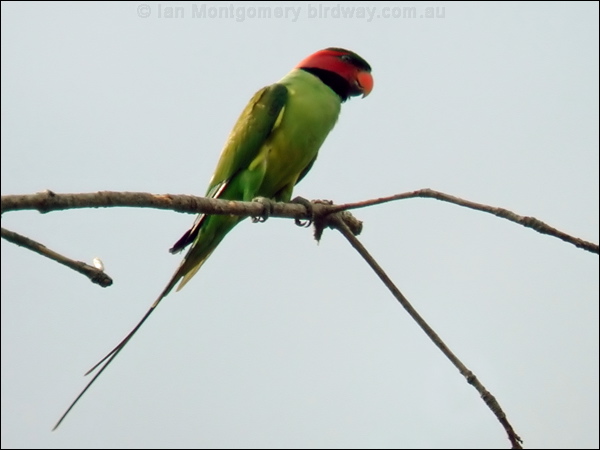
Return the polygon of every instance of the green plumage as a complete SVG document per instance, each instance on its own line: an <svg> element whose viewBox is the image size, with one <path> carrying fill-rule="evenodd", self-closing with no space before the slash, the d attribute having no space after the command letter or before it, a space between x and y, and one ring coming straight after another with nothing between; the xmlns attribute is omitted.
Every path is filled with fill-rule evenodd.
<svg viewBox="0 0 600 450"><path fill-rule="evenodd" d="M319 149L336 122L340 112L341 99L315 76L303 70L295 69L280 81L257 92L243 111L228 138L208 188L206 196L224 199L248 201L259 196L285 202L290 200L294 186L306 173L316 158ZM192 241L192 245L169 285L171 289L180 280L179 291L199 269L223 238L241 219L237 217L220 215L201 215L188 233L173 247L172 251L177 251Z"/></svg>

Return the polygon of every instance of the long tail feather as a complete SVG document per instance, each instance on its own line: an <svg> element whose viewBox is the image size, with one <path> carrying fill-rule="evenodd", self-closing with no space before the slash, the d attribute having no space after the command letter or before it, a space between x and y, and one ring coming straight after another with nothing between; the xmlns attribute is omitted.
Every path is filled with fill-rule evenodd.
<svg viewBox="0 0 600 450"><path fill-rule="evenodd" d="M89 375L97 369L100 368L99 370L88 383L73 401L57 422L53 428L52 431L56 430L77 403L96 380L115 358L131 339L149 317L159 304L169 293L177 283L181 277L181 267L180 267L157 299L138 323L127 335L122 341L105 356L89 370L84 375Z"/></svg>
<svg viewBox="0 0 600 450"><path fill-rule="evenodd" d="M56 430L77 403L105 369L107 368L145 322L163 299L170 293L178 282L180 282L178 290L182 288L197 272L226 234L239 220L228 219L222 222L219 229L211 235L208 239L194 241L192 246L181 262L178 268L167 285L149 309L134 328L108 353L89 370L84 375L89 375L98 370L98 371L83 389L59 419L53 429ZM197 240L198 227L195 224L192 228ZM200 220L199 223L202 224L204 220Z"/></svg>

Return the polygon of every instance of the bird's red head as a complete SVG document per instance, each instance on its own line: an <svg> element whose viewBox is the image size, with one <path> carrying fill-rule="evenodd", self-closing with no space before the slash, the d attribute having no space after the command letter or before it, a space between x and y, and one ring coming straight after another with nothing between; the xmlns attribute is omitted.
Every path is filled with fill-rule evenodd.
<svg viewBox="0 0 600 450"><path fill-rule="evenodd" d="M319 51L309 56L300 62L296 68L305 70L312 73L317 76L330 87L345 101L348 97L361 95L364 97L370 93L373 87L373 78L371 74L371 67L365 60L355 53L341 48L329 48Z"/></svg>

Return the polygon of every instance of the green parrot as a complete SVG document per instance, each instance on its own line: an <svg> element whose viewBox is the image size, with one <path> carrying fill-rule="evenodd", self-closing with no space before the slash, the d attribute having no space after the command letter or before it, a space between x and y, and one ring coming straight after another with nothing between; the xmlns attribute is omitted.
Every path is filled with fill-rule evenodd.
<svg viewBox="0 0 600 450"><path fill-rule="evenodd" d="M232 200L251 201L257 198L265 198L274 201L289 202L295 185L305 176L315 162L319 149L337 121L342 103L354 96L367 96L374 86L369 64L356 53L340 48L327 48L308 56L278 82L259 90L251 99L239 117L226 142L206 193L206 197ZM54 427L56 429L87 390L120 352L159 304L178 283L178 291L194 276L227 234L242 219L236 216L200 214L192 226L169 250L174 254L191 245L178 268L164 289L140 321L127 336L85 375L100 369L70 405Z"/></svg>

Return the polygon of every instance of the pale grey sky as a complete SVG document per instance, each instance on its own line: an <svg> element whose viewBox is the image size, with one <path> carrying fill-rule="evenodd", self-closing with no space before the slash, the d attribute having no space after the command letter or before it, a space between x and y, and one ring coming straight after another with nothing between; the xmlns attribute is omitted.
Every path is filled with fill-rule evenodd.
<svg viewBox="0 0 600 450"><path fill-rule="evenodd" d="M347 102L311 173L295 188L298 195L347 203L427 187L536 217L568 233L598 243L598 3L281 3L295 9L276 11L271 3L233 3L233 17L218 17L217 3L2 3L2 129L1 194L25 194L50 189L58 192L133 191L203 195L225 139L241 110L256 90L281 78L306 55L329 46L349 47L372 65L375 87L370 97ZM2 448L509 448L504 431L476 393L411 320L342 237L329 230L318 247L308 231L281 219L238 225L184 290L171 294L55 433L50 428L86 382L82 375L135 324L166 283L181 259L166 252L194 220L191 215L135 209L5 213L1 226L26 235L72 258L89 261L99 256L116 283L105 290L58 264L2 240ZM497 218L432 200L414 199L357 211L365 226L361 239L417 309L498 400L528 448L598 448L598 256ZM336 17L349 6L366 8L364 17ZM256 6L270 7L271 18L255 18ZM416 18L405 17L405 6L415 6ZM427 7L437 8L438 17L426 19Z"/></svg>

